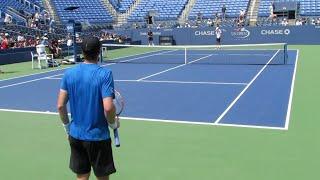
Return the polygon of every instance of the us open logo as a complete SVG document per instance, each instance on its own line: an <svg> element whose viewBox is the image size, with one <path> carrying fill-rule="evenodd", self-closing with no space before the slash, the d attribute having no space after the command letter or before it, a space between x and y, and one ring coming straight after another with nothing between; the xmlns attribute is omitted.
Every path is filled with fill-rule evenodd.
<svg viewBox="0 0 320 180"><path fill-rule="evenodd" d="M251 34L250 31L244 28L242 28L239 30L237 29L232 32L231 31L231 36L235 38L242 39L248 38L250 35Z"/></svg>

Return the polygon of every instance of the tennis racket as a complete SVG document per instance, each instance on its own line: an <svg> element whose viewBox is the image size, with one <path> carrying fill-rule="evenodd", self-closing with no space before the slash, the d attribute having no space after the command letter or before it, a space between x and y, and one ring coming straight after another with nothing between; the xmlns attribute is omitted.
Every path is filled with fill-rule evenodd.
<svg viewBox="0 0 320 180"><path fill-rule="evenodd" d="M113 100L114 105L116 109L116 114L117 118L119 117L122 112L124 108L124 100L120 93L119 92L115 90L114 95L115 93L115 96ZM114 135L115 145L116 147L120 147L120 140L119 136L118 129L114 129Z"/></svg>

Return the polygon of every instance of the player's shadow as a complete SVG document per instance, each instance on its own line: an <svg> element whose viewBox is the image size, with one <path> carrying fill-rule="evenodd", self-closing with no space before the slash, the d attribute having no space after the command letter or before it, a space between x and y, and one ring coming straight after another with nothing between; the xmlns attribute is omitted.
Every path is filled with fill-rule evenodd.
<svg viewBox="0 0 320 180"><path fill-rule="evenodd" d="M17 73L19 71L0 71L0 74L10 74Z"/></svg>

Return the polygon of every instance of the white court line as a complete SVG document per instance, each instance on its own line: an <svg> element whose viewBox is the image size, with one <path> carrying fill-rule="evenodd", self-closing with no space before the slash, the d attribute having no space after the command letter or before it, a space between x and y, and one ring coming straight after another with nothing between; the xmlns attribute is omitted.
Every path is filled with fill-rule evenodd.
<svg viewBox="0 0 320 180"><path fill-rule="evenodd" d="M2 86L0 86L0 90L1 89L5 88L19 85L28 83L38 81L40 80L53 78L57 76L64 75L62 74L58 74L56 75L43 77L41 78L37 78L32 80L26 81L21 82L8 85ZM171 52L173 51L165 51L167 52L158 53L150 55L144 56L139 57L123 61L120 62L127 62L132 61L134 60L143 58L157 55ZM110 64L100 65L103 67L113 65L117 63L112 63Z"/></svg>
<svg viewBox="0 0 320 180"><path fill-rule="evenodd" d="M0 82L9 80L18 79L20 78L32 76L46 73L58 71L63 70L70 68L71 67L64 67L66 68L56 69L52 70L43 72L36 73L24 75L16 77L9 78L0 80ZM121 57L113 59L110 60L114 60L124 58L135 56L145 54L151 53L149 52L145 52L147 53L142 53L131 55ZM288 51L298 51L298 49L288 49ZM156 51L151 51L154 52L158 52Z"/></svg>
<svg viewBox="0 0 320 180"><path fill-rule="evenodd" d="M291 113L292 106L292 102L294 90L295 81L297 68L298 64L299 54L299 50L297 50L296 57L295 66L293 75L291 85L290 97L289 98L288 107L286 116L285 129L289 130L289 125Z"/></svg>
<svg viewBox="0 0 320 180"><path fill-rule="evenodd" d="M25 75L20 76L16 77L9 78L0 80L0 82L5 81L16 79L32 76L37 75L48 73L57 71L64 70L69 68L71 67L64 67L66 68L56 69L52 70L43 72L36 73Z"/></svg>
<svg viewBox="0 0 320 180"><path fill-rule="evenodd" d="M55 69L48 71L36 73L25 75L20 76L16 77L9 78L0 80L0 82L5 81L16 79L32 76L37 75L53 72L63 70L70 68L71 67L64 67L66 68ZM137 56L150 53L158 52L158 50L156 51L147 52L143 53L140 53L132 55L125 56L117 58L112 59L110 60L114 60L126 58L134 56ZM113 64L117 64L115 63L109 63L111 64L101 65L102 67L107 66ZM141 56L143 57L139 57L141 58L150 57L148 56ZM155 55L159 55L157 54L152 54ZM124 62L126 62L125 59ZM169 50L168 53L170 52ZM162 49L161 51L163 51ZM136 59L135 57L134 59ZM120 62L122 62L121 60Z"/></svg>
<svg viewBox="0 0 320 180"><path fill-rule="evenodd" d="M154 50L156 51L152 51L141 53L136 54L132 55L129 55L116 58L110 59L111 60L115 60L119 59L126 58L134 56L137 56L145 54L157 52L163 51L165 50Z"/></svg>
<svg viewBox="0 0 320 180"><path fill-rule="evenodd" d="M207 81L168 81L146 80L114 80L116 82L129 82L146 83L165 83L182 84L200 84L217 85L247 85L247 83L229 82L217 82L211 81L213 82ZM45 79L56 80L60 80L63 78L58 78L50 77Z"/></svg>
<svg viewBox="0 0 320 180"><path fill-rule="evenodd" d="M136 45L118 44L104 44L101 46L108 47L106 46L113 47L133 47L148 48L152 48L150 47L157 48L184 48L182 49L187 48L187 49L194 48L210 48L212 49L218 47L215 45L177 45L171 46L157 45L153 46L143 45ZM267 46L274 45L272 46L279 45L283 46L287 44L285 43L266 43L262 44L242 44L228 45L224 45L220 46L223 48L228 47L236 48L234 47L249 47L247 46L256 47ZM235 50L233 49L226 49L229 50ZM262 50L260 49L253 49L256 50ZM239 49L239 50L243 50L243 49ZM270 50L272 49L268 49L266 50ZM249 50L247 49L245 49L245 50Z"/></svg>
<svg viewBox="0 0 320 180"><path fill-rule="evenodd" d="M198 81L165 81L147 80L114 80L116 82L130 82L147 83L165 83L182 84L200 84L217 85L246 85L249 83L245 83L229 82L210 82L202 81L204 82ZM44 79L55 80L60 80L63 78L59 78L49 77Z"/></svg>
<svg viewBox="0 0 320 180"><path fill-rule="evenodd" d="M57 78L51 77L47 77L44 79L53 80L61 80L63 78Z"/></svg>
<svg viewBox="0 0 320 180"><path fill-rule="evenodd" d="M0 86L0 90L1 89L5 88L19 85L28 83L37 81L45 79L52 77L59 76L63 74L58 74L56 75L45 77L39 78L27 81L24 81L19 83L9 84L11 85Z"/></svg>
<svg viewBox="0 0 320 180"><path fill-rule="evenodd" d="M237 127L244 128L264 129L277 130L286 130L285 128L279 127L261 126L249 125L229 124L224 124L220 123L220 124L211 123L201 122L185 121L161 119L140 118L136 117L125 117L121 116L120 118L123 120L143 121L152 122L170 123L183 124L198 125L217 126ZM27 113L34 114L56 115L58 115L58 113L56 112L52 112L46 111L48 112L40 111L34 111L24 110L6 109L0 109L0 111L7 112Z"/></svg>
<svg viewBox="0 0 320 180"><path fill-rule="evenodd" d="M167 51L159 53L148 55L135 58L127 60L119 61L120 63L123 62L130 62L134 60L140 59L148 57L150 57L154 56L168 53L173 52L178 50L169 50L171 51Z"/></svg>
<svg viewBox="0 0 320 180"><path fill-rule="evenodd" d="M167 83L184 84L200 84L217 85L247 85L247 83L228 82L207 82L203 81L205 82L197 81L164 81L148 80L141 80L136 82L154 83ZM120 82L122 81L127 82L124 80L119 80ZM126 81L129 82L131 81Z"/></svg>
<svg viewBox="0 0 320 180"><path fill-rule="evenodd" d="M263 54L222 54L206 53L191 53L187 55L191 56L194 55L194 56L198 55L201 56L199 55L203 56L207 55L220 56L259 56L268 57L271 55ZM185 54L183 53L178 53L176 54L164 54L167 55L173 56L175 55L179 55L183 56L181 55L185 56Z"/></svg>
<svg viewBox="0 0 320 180"><path fill-rule="evenodd" d="M270 59L267 63L267 64L263 66L263 67L253 78L249 83L240 93L227 108L218 118L219 119L216 119L214 123L217 124L222 120L222 119L229 111L235 104L240 98L247 90L260 75L266 68L270 63L276 56L279 52L281 50L278 50Z"/></svg>
<svg viewBox="0 0 320 180"><path fill-rule="evenodd" d="M186 64L184 64L172 67L172 68L167 69L163 71L161 71L157 73L152 74L148 76L143 77L137 80L140 81L141 81L151 77L153 77L160 74L176 69L187 65L188 64L190 64L201 60L209 57L213 55L208 55L203 57L202 57L198 59L192 61Z"/></svg>

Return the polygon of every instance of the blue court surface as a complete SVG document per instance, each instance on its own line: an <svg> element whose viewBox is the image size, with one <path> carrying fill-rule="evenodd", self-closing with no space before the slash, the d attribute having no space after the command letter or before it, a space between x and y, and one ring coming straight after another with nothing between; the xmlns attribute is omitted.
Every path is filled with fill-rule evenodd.
<svg viewBox="0 0 320 180"><path fill-rule="evenodd" d="M159 52L155 52L137 55L120 59L122 61L148 61L152 63L115 63L103 64L104 68L109 68L113 71L116 89L120 90L126 101L126 108L122 115L124 119L198 124L275 129L288 130L294 80L298 57L298 50L288 50L288 58L286 64L277 63L283 60L283 53L279 50L252 51L248 50L235 51L218 51L214 54L204 51L190 51L188 55L189 62L186 64L170 63L184 58L184 52L163 50ZM56 101L61 79L65 70L57 70L49 72L37 74L0 81L0 110L5 111L56 114ZM160 60L164 63L155 62Z"/></svg>

